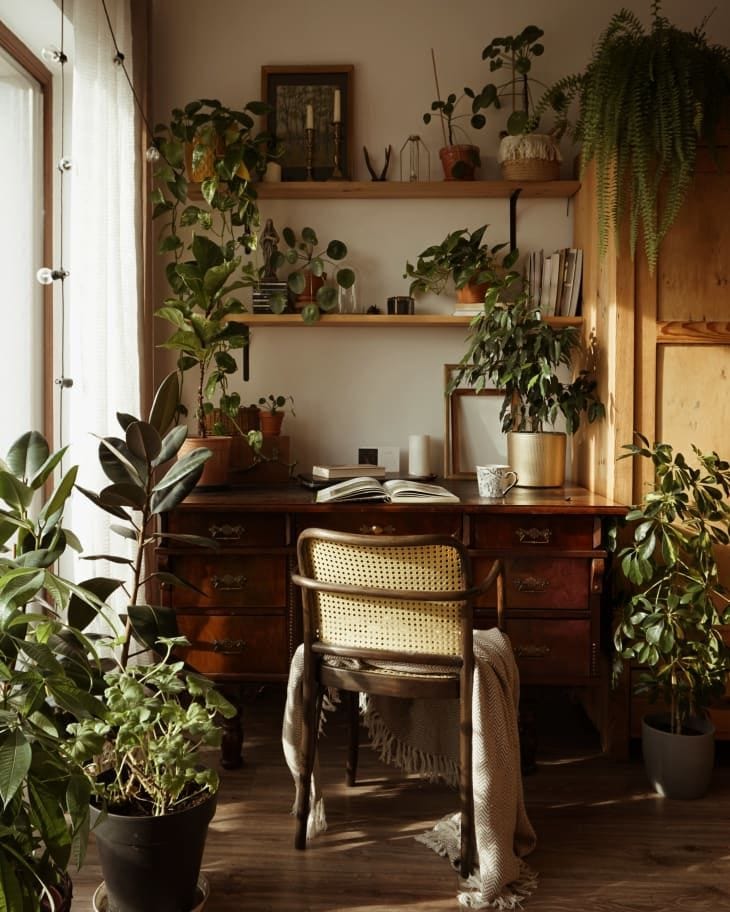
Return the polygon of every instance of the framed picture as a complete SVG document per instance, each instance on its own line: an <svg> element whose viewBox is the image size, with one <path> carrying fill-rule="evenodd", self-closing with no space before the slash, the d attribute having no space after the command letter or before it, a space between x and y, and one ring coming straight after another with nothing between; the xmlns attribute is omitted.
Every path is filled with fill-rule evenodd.
<svg viewBox="0 0 730 912"><path fill-rule="evenodd" d="M340 155L340 167L345 179L350 179L352 174L353 98L353 65L313 65L309 66L262 66L262 98L272 109L267 116L267 129L283 145L284 154L280 160L283 180L305 180L307 176L305 134L308 104L312 106L313 140L313 177L316 181L329 179L334 169L334 132L333 123L338 113L341 126Z"/></svg>
<svg viewBox="0 0 730 912"><path fill-rule="evenodd" d="M468 387L454 389L450 395L445 397L444 478L476 478L476 465L503 464L507 461L506 437L501 430L501 421L499 416L504 395L503 391L495 389L476 390ZM447 363L444 367L444 389L449 382L458 365Z"/></svg>

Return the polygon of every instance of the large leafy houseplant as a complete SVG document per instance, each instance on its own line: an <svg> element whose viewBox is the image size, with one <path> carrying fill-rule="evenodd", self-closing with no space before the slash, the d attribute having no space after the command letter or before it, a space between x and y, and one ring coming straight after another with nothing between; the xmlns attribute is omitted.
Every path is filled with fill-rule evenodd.
<svg viewBox="0 0 730 912"><path fill-rule="evenodd" d="M647 31L634 13L624 8L614 15L598 40L586 71L562 78L546 92L536 109L536 117L549 106L561 108L560 124L567 127L570 104L577 98L578 110L571 132L581 144L581 173L595 161L600 247L605 250L610 228L620 228L624 215L628 213L630 246L633 254L640 234L649 267L653 272L662 240L673 223L684 201L695 167L698 144L704 142L714 149L719 127L730 107L730 48L708 42L705 20L690 32L676 27L663 15L660 0L652 0L651 26Z"/></svg>
<svg viewBox="0 0 730 912"><path fill-rule="evenodd" d="M492 283L507 270L513 266L519 255L516 249L499 258L498 253L508 246L506 242L490 246L483 240L488 226L484 225L470 232L467 228L451 232L438 244L429 246L419 254L415 264L407 262L405 276L411 279L409 290L411 294L431 292L437 294L442 293L451 278L455 287L458 291L468 285L484 285Z"/></svg>
<svg viewBox="0 0 730 912"><path fill-rule="evenodd" d="M128 566L130 581L127 585L127 622L116 667L104 675L104 711L102 719L82 719L68 726L72 738L70 757L83 764L94 796L94 815L102 814L95 827L111 906L119 904L127 908L165 910L192 907L208 821L214 812L218 776L200 765L200 747L220 743L217 716L232 716L236 711L208 680L190 672L181 661L171 661L173 649L185 647L186 639L179 637L174 613L149 603L145 595L149 585L190 586L172 573L146 569L145 555L162 537L155 527L158 515L177 506L195 486L211 453L207 448L196 448L167 467L188 435L185 426L171 426L180 396L176 372L166 378L156 396L148 422L123 413L117 415L124 437L103 437L99 447L99 463L111 483L97 493L80 487L81 492L115 519L110 531L132 543L132 556L94 555ZM161 883L163 860L172 835L150 839L137 829L140 820L190 812L199 828L194 840L179 823L181 837L200 850L179 848L172 873L172 883ZM157 844L164 847L149 868L156 870L155 883L140 883L138 854L130 851L126 839L144 844L149 854ZM215 542L193 535L165 533L165 541L214 548ZM152 649L159 654L151 660L131 663L133 640L142 652ZM122 856L132 860L131 867L116 865L116 854L120 846ZM196 812L203 796L208 796L203 817ZM179 871L179 858L186 858L186 871Z"/></svg>
<svg viewBox="0 0 730 912"><path fill-rule="evenodd" d="M638 443L625 446L628 455L652 461L656 482L626 517L632 528L631 542L618 550L618 564L626 584L614 634L614 678L621 674L626 662L636 662L640 667L636 691L668 707L671 732L683 732L691 716L705 716L713 698L723 692L730 667L730 650L722 638L721 625L730 623L730 593L719 580L716 548L730 544L730 464L715 453L703 453L694 445L692 463L666 443L650 444L646 438L637 434Z"/></svg>
<svg viewBox="0 0 730 912"><path fill-rule="evenodd" d="M578 370L572 379L566 381L559 373L561 368L572 369L574 359L581 349L580 334L575 326L555 326L542 318L538 308L531 304L528 289L523 289L505 300L522 279L513 271L501 277L486 291L484 310L470 322L468 347L449 383L448 392L465 383L478 391L490 386L504 391L500 415L503 432L542 432L547 425L553 426L562 415L568 434L576 433L584 414L590 423L604 416L605 410L597 395L597 381L587 369Z"/></svg>
<svg viewBox="0 0 730 912"><path fill-rule="evenodd" d="M68 545L79 550L79 539L64 525L64 510L76 479L77 467L68 468L43 503L43 492L64 457L65 448L51 454L46 439L34 431L22 435L10 448L0 467L0 674L0 906L3 912L36 912L40 909L67 909L70 898L69 865L83 861L89 825L89 785L79 764L69 760L65 752L66 726L70 721L102 717L104 706L97 696L100 669L92 641L83 631L102 603L90 591L94 588L102 599L114 585L105 580L90 581L88 590L60 577L54 567Z"/></svg>
<svg viewBox="0 0 730 912"><path fill-rule="evenodd" d="M160 157L155 172L157 185L153 195L153 219L164 218L158 248L160 253L171 257L166 267L166 277L172 294L155 313L173 325L173 334L161 346L178 353L179 372L196 371L195 415L198 437L207 435L206 418L216 407L235 423L240 405L240 395L229 390L229 380L238 367L233 353L244 348L249 340L247 327L235 322L235 317L246 309L235 292L259 283L261 270L244 258L257 246L258 208L251 174L265 169L270 136L254 132L255 118L268 110L262 102L248 102L241 111L225 107L219 101L203 99L174 110L170 123L156 127L154 142ZM199 181L199 192L192 189Z"/></svg>

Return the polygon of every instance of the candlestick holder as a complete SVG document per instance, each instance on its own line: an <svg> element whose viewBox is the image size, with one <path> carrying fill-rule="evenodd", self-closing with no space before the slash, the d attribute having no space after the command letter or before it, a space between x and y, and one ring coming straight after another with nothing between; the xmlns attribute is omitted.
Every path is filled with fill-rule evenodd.
<svg viewBox="0 0 730 912"><path fill-rule="evenodd" d="M313 159L314 137L314 128L305 128L305 141L306 163L306 181L313 181Z"/></svg>
<svg viewBox="0 0 730 912"><path fill-rule="evenodd" d="M331 175L331 179L336 180L344 180L345 176L341 168L341 123L335 120L332 124L334 138L333 141L333 160L334 164L333 171Z"/></svg>

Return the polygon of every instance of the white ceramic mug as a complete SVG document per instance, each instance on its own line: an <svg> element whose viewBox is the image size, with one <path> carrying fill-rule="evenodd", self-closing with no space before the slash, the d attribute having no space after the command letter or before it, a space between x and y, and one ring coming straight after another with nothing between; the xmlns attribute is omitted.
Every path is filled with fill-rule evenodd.
<svg viewBox="0 0 730 912"><path fill-rule="evenodd" d="M489 465L476 467L479 495L486 498L501 498L518 482L518 474L508 465L491 464Z"/></svg>

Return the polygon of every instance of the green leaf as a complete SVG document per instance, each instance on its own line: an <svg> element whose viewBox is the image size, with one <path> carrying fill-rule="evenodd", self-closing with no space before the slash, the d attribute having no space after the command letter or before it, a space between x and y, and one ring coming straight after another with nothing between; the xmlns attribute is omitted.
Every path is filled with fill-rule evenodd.
<svg viewBox="0 0 730 912"><path fill-rule="evenodd" d="M137 420L126 428L126 444L131 454L141 460L150 463L159 455L161 448L161 438L159 433L152 425Z"/></svg>
<svg viewBox="0 0 730 912"><path fill-rule="evenodd" d="M176 417L180 398L179 379L176 371L167 375L158 388L149 414L149 423L162 436L166 433Z"/></svg>
<svg viewBox="0 0 730 912"><path fill-rule="evenodd" d="M177 426L170 431L163 440L160 452L157 458L154 462L155 467L162 465L177 454L184 441L187 437L187 428L184 426Z"/></svg>
<svg viewBox="0 0 730 912"><path fill-rule="evenodd" d="M31 479L44 464L49 457L49 448L45 439L39 432L31 431L22 435L10 446L6 458L6 462L11 472L19 478Z"/></svg>
<svg viewBox="0 0 730 912"><path fill-rule="evenodd" d="M83 631L94 620L98 617L99 609L93 601L82 598L80 594L75 592L71 596L68 607L68 621L71 626ZM120 580L102 577L96 577L85 580L77 585L84 591L89 593L101 602L106 602L112 593L116 591L122 584Z"/></svg>
<svg viewBox="0 0 730 912"><path fill-rule="evenodd" d="M11 730L0 737L0 797L5 808L18 790L23 784L30 768L32 757L32 748L20 730Z"/></svg>
<svg viewBox="0 0 730 912"><path fill-rule="evenodd" d="M203 472L204 464L212 454L208 448L201 448L192 451L174 464L168 472L154 488L151 503L151 513L156 514L161 513L171 509L179 504L194 488Z"/></svg>

